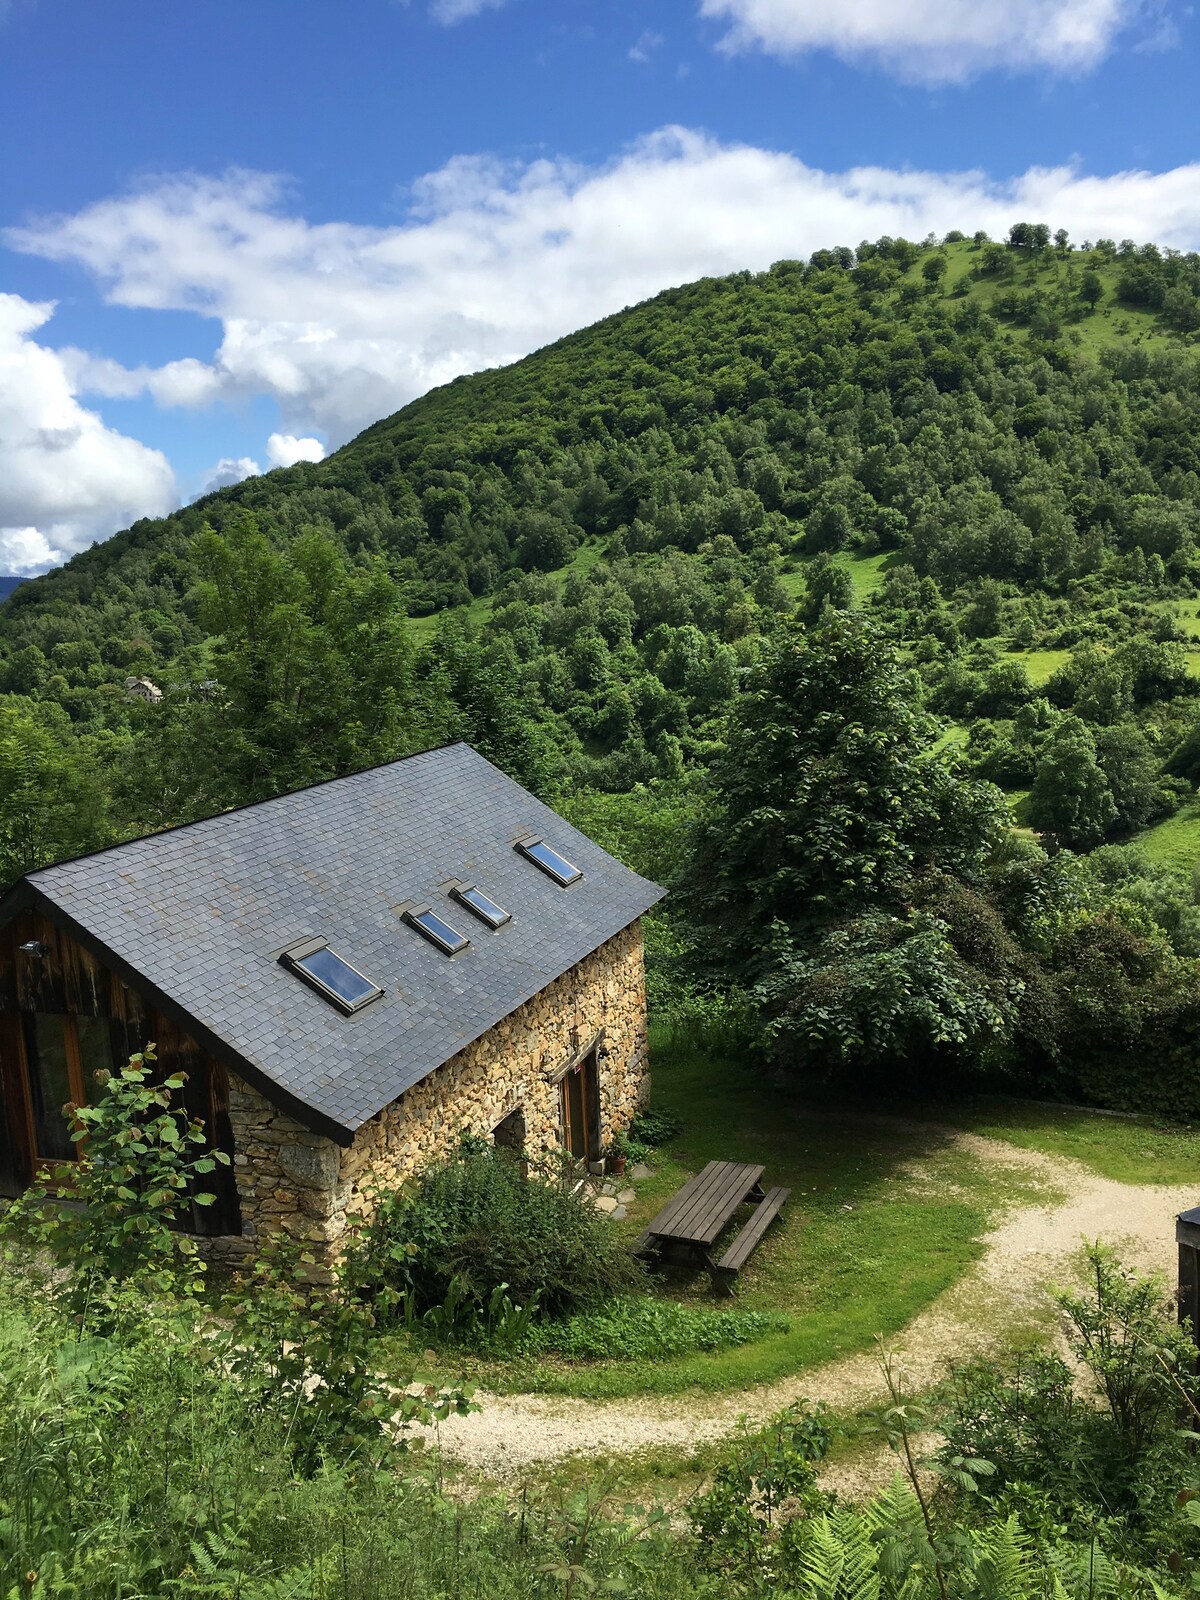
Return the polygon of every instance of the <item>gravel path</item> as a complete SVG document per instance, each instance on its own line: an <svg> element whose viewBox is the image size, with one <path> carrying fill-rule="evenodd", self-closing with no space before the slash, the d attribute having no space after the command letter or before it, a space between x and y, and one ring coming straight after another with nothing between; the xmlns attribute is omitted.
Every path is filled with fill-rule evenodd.
<svg viewBox="0 0 1200 1600"><path fill-rule="evenodd" d="M971 1134L956 1135L957 1146L990 1165L1014 1169L1055 1195L1055 1202L1016 1207L984 1241L985 1253L974 1269L889 1341L911 1383L920 1387L937 1379L949 1358L981 1352L1014 1319L1045 1315L1048 1283L1067 1279L1083 1238L1115 1244L1129 1265L1171 1273L1174 1268L1174 1215L1197 1201L1196 1187L1128 1185L1108 1180L1065 1158L1053 1158ZM655 1446L691 1447L734 1431L740 1417L763 1421L800 1395L845 1411L871 1402L880 1394L880 1376L873 1352L867 1351L807 1370L793 1378L737 1392L599 1401L562 1397L477 1395L480 1411L440 1424L439 1442L444 1455L497 1480L509 1480L538 1465L551 1463L574 1453L611 1456Z"/></svg>

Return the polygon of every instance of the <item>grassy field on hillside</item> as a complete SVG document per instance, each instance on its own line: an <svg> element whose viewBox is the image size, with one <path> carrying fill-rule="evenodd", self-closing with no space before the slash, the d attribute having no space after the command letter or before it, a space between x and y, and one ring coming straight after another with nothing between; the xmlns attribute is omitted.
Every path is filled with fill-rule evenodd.
<svg viewBox="0 0 1200 1600"><path fill-rule="evenodd" d="M584 573L599 562L605 554L603 541L592 539L583 542L570 563L542 575L563 583L571 572ZM421 616L410 616L407 624L410 637L417 643L427 643L434 638L443 618L451 613L443 611ZM494 604L493 596L484 596L476 599L468 606L459 609L473 627L481 627L491 614Z"/></svg>
<svg viewBox="0 0 1200 1600"><path fill-rule="evenodd" d="M1134 842L1139 850L1151 863L1189 873L1200 867L1200 801L1194 800L1183 806L1178 812L1140 834Z"/></svg>

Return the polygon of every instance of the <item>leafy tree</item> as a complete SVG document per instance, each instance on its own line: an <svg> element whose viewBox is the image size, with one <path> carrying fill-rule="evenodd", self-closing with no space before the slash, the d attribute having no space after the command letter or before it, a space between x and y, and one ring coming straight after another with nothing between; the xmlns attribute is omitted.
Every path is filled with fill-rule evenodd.
<svg viewBox="0 0 1200 1600"><path fill-rule="evenodd" d="M1003 801L992 787L962 778L934 747L935 729L916 699L913 683L874 626L852 615L829 612L809 633L787 624L773 636L734 707L723 748L713 764L711 793L681 884L683 902L699 924L695 961L712 975L755 985L767 1041L782 1062L830 1067L960 1048L1005 1026L1004 980L970 969L936 911L914 911L914 903L936 901L945 882L980 879L987 854L1004 830Z"/></svg>
<svg viewBox="0 0 1200 1600"><path fill-rule="evenodd" d="M412 686L412 664L398 592L378 566L353 571L335 545L316 534L298 540L290 560L272 548L251 517L240 514L222 536L207 528L198 538L198 555L206 577L199 594L200 614L216 642L213 654L215 678L174 730L186 743L197 783L209 779L209 800L222 792L225 803L245 803L394 757L426 742Z"/></svg>
<svg viewBox="0 0 1200 1600"><path fill-rule="evenodd" d="M57 708L14 698L0 701L0 887L53 860L87 851L107 842L106 796L102 782L85 749L71 737L68 720Z"/></svg>
<svg viewBox="0 0 1200 1600"><path fill-rule="evenodd" d="M1088 848L1101 842L1117 817L1117 809L1109 785L1097 759L1095 742L1083 723L1074 717L1066 717L1052 734L1038 763L1029 799L1029 819L1034 828L1073 848Z"/></svg>
<svg viewBox="0 0 1200 1600"><path fill-rule="evenodd" d="M1094 310L1104 297L1104 285L1100 274L1090 266L1083 274L1080 280L1079 289L1080 297L1090 310Z"/></svg>
<svg viewBox="0 0 1200 1600"><path fill-rule="evenodd" d="M934 726L917 702L913 685L874 626L850 614L834 613L810 633L785 624L771 640L732 712L725 748L714 763L712 797L688 875L687 897L702 920L722 930L734 959L757 963L777 922L797 931L821 926L852 909L906 903L917 875L932 867L968 874L976 869L1001 820L996 791L958 777L948 761L933 750Z"/></svg>
<svg viewBox="0 0 1200 1600"><path fill-rule="evenodd" d="M810 562L805 575L806 590L800 614L807 623L818 623L827 607L837 611L849 611L853 606L853 581L847 569L822 551Z"/></svg>

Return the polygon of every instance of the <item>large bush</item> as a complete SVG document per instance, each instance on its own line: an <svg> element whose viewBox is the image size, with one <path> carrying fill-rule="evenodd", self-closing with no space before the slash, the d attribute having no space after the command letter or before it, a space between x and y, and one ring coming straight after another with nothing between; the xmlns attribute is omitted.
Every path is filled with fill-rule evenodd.
<svg viewBox="0 0 1200 1600"><path fill-rule="evenodd" d="M1088 1283L1083 1292L1059 1294L1071 1363L1054 1353L1030 1352L1005 1365L985 1360L967 1363L954 1374L949 1415L940 1421L946 1442L940 1458L942 1467L966 1460L987 1462L988 1470L975 1479L972 1494L1004 1515L1017 1510L1026 1524L1085 1538L1102 1523L1110 1546L1139 1561L1171 1553L1194 1561L1200 1553L1197 1519L1185 1509L1197 1493L1193 1429L1200 1418L1194 1407L1196 1345L1178 1325L1163 1282L1125 1270L1108 1250L1095 1245L1087 1251Z"/></svg>
<svg viewBox="0 0 1200 1600"><path fill-rule="evenodd" d="M596 1305L643 1282L644 1273L585 1195L576 1192L565 1170L548 1163L531 1166L527 1177L519 1163L498 1152L465 1150L454 1159L427 1172L413 1188L386 1198L380 1207L367 1244L369 1264L379 1280L406 1293L412 1310L421 1315L443 1305L452 1294L457 1304L483 1311L502 1285L514 1303L527 1307L535 1301L541 1315L555 1317Z"/></svg>

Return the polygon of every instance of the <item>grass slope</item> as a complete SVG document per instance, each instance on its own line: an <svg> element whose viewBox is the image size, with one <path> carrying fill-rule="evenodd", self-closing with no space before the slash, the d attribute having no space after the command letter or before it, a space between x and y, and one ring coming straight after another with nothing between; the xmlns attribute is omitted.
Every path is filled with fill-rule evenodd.
<svg viewBox="0 0 1200 1600"><path fill-rule="evenodd" d="M1098 1112L1072 1106L990 1097L967 1106L941 1107L934 1114L940 1121L1026 1149L1078 1161L1103 1177L1126 1184L1181 1184L1200 1179L1200 1129L1169 1127L1141 1117Z"/></svg>

